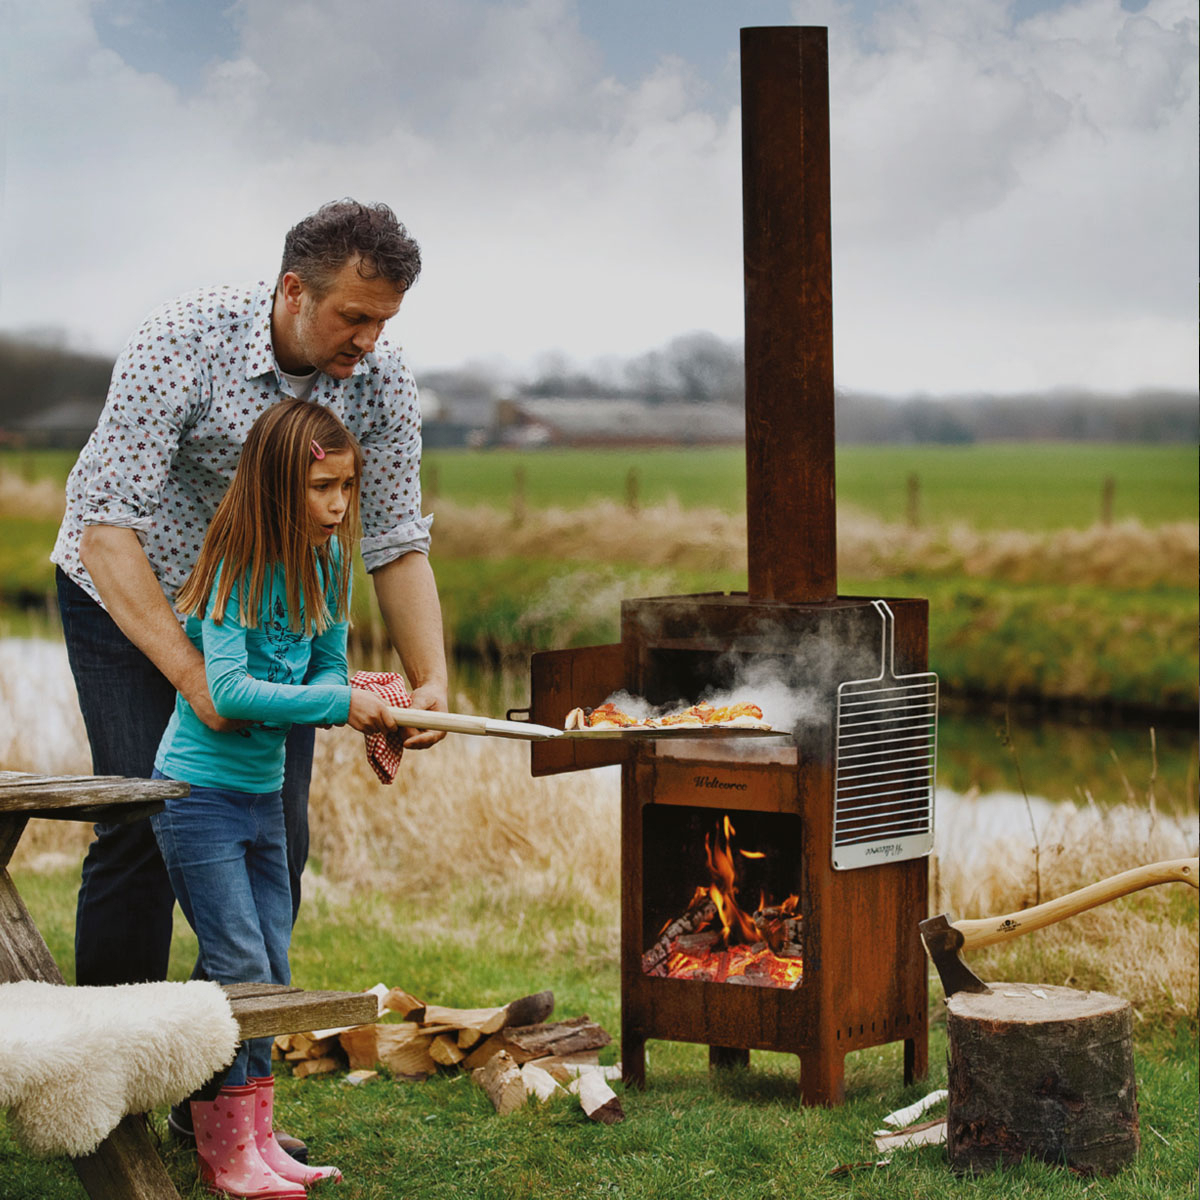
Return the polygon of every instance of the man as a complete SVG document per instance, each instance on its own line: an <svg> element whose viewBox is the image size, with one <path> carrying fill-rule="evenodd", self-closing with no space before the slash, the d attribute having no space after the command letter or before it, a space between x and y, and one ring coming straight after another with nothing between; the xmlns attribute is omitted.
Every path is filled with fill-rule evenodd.
<svg viewBox="0 0 1200 1200"><path fill-rule="evenodd" d="M288 395L307 397L334 410L363 444L362 551L392 643L410 683L414 708L446 710L447 676L437 589L428 561L430 519L420 512L420 423L415 384L400 351L380 339L420 271L420 250L385 204L329 203L289 231L276 283L214 288L181 297L154 312L128 343L116 364L104 410L68 481L66 514L53 552L64 633L97 774L148 777L178 689L210 727L232 728L216 714L207 690L203 660L184 633L171 601L195 562L210 519L234 472L244 437L261 411ZM166 978L174 898L148 819L125 825L99 824L83 865L76 924L76 982L92 986ZM289 737L284 797L294 919L308 847L307 800L315 731L296 726ZM408 730L406 748L425 748L445 735Z"/></svg>

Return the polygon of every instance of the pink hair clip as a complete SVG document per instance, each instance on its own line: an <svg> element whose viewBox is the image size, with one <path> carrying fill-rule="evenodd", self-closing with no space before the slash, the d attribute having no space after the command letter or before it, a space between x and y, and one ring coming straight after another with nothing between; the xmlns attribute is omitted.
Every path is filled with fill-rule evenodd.
<svg viewBox="0 0 1200 1200"><path fill-rule="evenodd" d="M323 460L326 456L325 451L314 438L310 444L313 456L318 460Z"/></svg>

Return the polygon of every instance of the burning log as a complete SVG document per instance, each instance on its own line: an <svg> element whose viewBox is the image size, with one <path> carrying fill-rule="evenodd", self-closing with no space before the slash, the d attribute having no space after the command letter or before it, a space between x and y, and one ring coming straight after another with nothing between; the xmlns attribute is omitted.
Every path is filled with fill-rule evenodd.
<svg viewBox="0 0 1200 1200"><path fill-rule="evenodd" d="M665 964L679 938L693 935L717 918L716 906L706 888L698 888L684 913L667 924L654 944L643 955L643 969L646 974L662 976L668 974ZM720 934L714 931L714 941L719 940Z"/></svg>

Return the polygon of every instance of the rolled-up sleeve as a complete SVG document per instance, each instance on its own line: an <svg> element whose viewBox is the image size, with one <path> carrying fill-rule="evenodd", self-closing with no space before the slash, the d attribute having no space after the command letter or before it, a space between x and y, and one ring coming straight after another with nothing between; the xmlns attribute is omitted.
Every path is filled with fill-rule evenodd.
<svg viewBox="0 0 1200 1200"><path fill-rule="evenodd" d="M409 552L429 553L432 516L421 515L421 421L415 381L399 355L383 368L379 389L379 411L369 435L363 439L364 464L361 495L363 530L361 553L366 568L370 573Z"/></svg>
<svg viewBox="0 0 1200 1200"><path fill-rule="evenodd" d="M131 528L143 536L151 529L175 455L204 389L192 364L196 356L179 353L178 340L148 324L129 343L116 363L106 403L89 447L94 465L86 486L79 515L81 525L108 525Z"/></svg>

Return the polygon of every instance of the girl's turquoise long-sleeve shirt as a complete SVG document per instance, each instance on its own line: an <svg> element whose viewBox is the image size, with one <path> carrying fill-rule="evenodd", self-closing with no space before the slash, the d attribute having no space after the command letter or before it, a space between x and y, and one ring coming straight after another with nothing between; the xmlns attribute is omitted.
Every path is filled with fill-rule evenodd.
<svg viewBox="0 0 1200 1200"><path fill-rule="evenodd" d="M283 568L275 567L266 586L256 626L244 626L238 618L240 581L235 583L221 623L211 619L216 585L202 620L189 615L185 632L204 656L208 687L216 710L221 717L252 722L235 731L217 732L207 728L180 694L158 750L155 765L165 776L193 784L254 793L273 792L283 785L286 735L292 724L344 724L348 718L350 701L346 648L348 622L331 623L324 632L308 638L302 631L303 610L295 630L289 626ZM328 582L326 600L330 612L337 610L333 579Z"/></svg>

